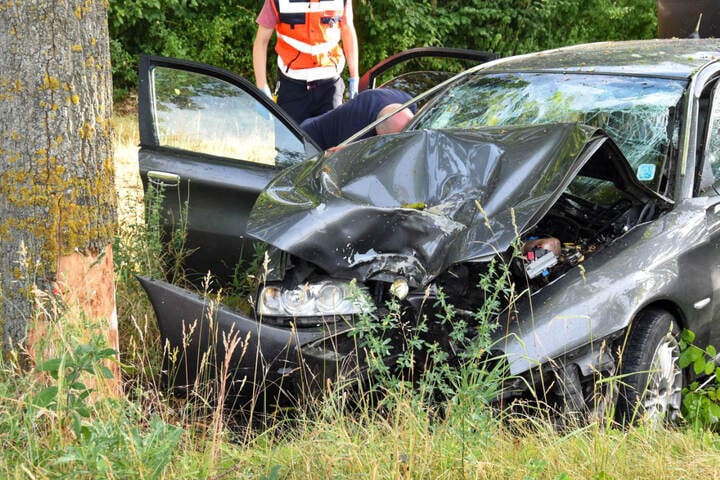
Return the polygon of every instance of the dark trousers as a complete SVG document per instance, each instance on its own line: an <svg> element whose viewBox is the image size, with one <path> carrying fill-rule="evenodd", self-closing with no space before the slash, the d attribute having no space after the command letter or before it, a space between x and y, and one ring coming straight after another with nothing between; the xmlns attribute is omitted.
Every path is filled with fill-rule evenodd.
<svg viewBox="0 0 720 480"><path fill-rule="evenodd" d="M319 115L333 109L342 103L345 87L342 78L331 79L309 82L292 79L279 73L279 82L277 103L299 124L305 119Z"/></svg>

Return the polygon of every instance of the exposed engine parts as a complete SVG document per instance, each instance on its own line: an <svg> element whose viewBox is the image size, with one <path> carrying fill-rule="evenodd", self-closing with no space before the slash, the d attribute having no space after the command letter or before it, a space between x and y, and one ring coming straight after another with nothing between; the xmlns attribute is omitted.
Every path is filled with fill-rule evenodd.
<svg viewBox="0 0 720 480"><path fill-rule="evenodd" d="M570 242L562 244L559 254L541 247L535 247L520 257L516 259L513 271L516 276L526 277L531 287L539 288L563 274L584 261L586 257L597 251L597 245L593 244L589 245Z"/></svg>
<svg viewBox="0 0 720 480"><path fill-rule="evenodd" d="M577 266L640 223L647 221L657 213L653 206L643 205L626 198L616 198L609 201L600 189L589 192L586 185L582 197L565 192L537 225L523 236L520 246L510 250L500 257L501 261L510 263L510 271L517 286L528 285L531 293L562 276L571 269ZM465 308L472 310L481 297L477 293L477 279L486 273L488 267L486 262L455 264L435 280L434 287L441 288ZM585 198L601 199L610 206L601 205Z"/></svg>
<svg viewBox="0 0 720 480"><path fill-rule="evenodd" d="M641 222L647 221L654 210L631 202L625 198L618 199L609 206L602 206L566 192L541 221L532 230L524 240L525 244L531 248L523 248L522 255L515 259L513 273L517 276L526 278L530 287L534 289L540 288L575 267ZM561 248L547 248L551 241L559 243Z"/></svg>
<svg viewBox="0 0 720 480"><path fill-rule="evenodd" d="M534 279L542 275L544 276L549 274L549 269L558 264L558 258L552 251L539 247L535 247L525 254L524 263L525 272L529 279Z"/></svg>

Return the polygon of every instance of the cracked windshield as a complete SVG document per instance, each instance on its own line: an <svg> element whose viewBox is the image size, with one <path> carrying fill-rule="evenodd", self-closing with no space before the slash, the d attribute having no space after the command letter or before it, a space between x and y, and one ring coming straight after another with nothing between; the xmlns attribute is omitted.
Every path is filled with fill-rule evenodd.
<svg viewBox="0 0 720 480"><path fill-rule="evenodd" d="M616 143L633 167L639 180L649 187L658 190L668 148L677 148L679 116L675 113L684 90L684 83L676 80L602 75L530 73L513 73L476 76L452 89L440 97L415 128L474 128L484 126L523 126L559 122L580 122L603 128Z"/></svg>

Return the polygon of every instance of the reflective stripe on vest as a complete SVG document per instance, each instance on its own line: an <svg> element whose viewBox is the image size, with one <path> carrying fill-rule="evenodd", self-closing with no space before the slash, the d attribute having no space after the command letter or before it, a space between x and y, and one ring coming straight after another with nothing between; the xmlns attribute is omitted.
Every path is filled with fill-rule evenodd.
<svg viewBox="0 0 720 480"><path fill-rule="evenodd" d="M337 78L343 70L345 66L345 61L344 57L340 58L338 64L333 66L296 69L288 68L279 55L277 58L277 65L281 72L286 76L293 79L309 82Z"/></svg>
<svg viewBox="0 0 720 480"><path fill-rule="evenodd" d="M332 49L338 44L339 38L323 43L313 44L309 44L278 32L277 37L283 40L300 52L312 55L318 55L329 52Z"/></svg>
<svg viewBox="0 0 720 480"><path fill-rule="evenodd" d="M275 49L278 54L278 64L283 72L289 77L305 80L337 77L342 71L345 63L343 52L339 45L341 38L341 25L345 10L346 0L318 0L310 1L288 0L273 0L272 4L280 20L276 27L277 40ZM304 70L317 70L317 72L309 72Z"/></svg>
<svg viewBox="0 0 720 480"><path fill-rule="evenodd" d="M312 13L333 10L341 11L344 10L344 0L321 0L314 2L291 0L278 0L279 10L282 13Z"/></svg>

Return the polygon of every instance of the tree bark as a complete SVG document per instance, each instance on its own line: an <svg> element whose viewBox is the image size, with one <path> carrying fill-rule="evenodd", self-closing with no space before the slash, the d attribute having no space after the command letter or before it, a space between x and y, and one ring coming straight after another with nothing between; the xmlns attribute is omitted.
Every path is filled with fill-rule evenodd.
<svg viewBox="0 0 720 480"><path fill-rule="evenodd" d="M107 0L16 0L0 3L0 178L0 323L5 350L23 346L34 347L38 340L68 327L62 323L73 317L80 324L100 321L99 328L113 347L117 347L117 339L111 245L116 225L116 206L112 150L112 90L107 19Z"/></svg>

